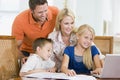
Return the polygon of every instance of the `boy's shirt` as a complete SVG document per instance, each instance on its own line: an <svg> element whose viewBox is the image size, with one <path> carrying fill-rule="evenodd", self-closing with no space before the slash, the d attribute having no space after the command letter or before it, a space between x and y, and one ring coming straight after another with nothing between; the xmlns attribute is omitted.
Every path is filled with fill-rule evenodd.
<svg viewBox="0 0 120 80"><path fill-rule="evenodd" d="M41 58L41 57L36 54L33 54L29 56L26 62L26 63L23 64L21 69L20 72L28 72L29 70L40 69L46 69L53 68L55 66L55 62L53 62L53 61L49 59L46 61Z"/></svg>

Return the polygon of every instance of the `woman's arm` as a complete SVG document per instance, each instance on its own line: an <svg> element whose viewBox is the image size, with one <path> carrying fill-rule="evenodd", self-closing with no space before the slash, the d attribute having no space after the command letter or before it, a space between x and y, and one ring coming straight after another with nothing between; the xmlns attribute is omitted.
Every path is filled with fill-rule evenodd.
<svg viewBox="0 0 120 80"><path fill-rule="evenodd" d="M73 70L68 69L69 60L69 56L65 54L64 54L62 62L61 71L69 76L73 76L76 75L75 71Z"/></svg>

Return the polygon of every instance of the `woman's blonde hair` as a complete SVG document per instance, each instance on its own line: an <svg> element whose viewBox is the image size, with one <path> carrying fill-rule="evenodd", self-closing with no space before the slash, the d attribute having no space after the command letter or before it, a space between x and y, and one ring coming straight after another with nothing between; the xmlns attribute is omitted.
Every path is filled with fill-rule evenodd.
<svg viewBox="0 0 120 80"><path fill-rule="evenodd" d="M56 20L55 29L56 31L60 31L61 29L61 28L60 24L63 19L65 16L69 16L72 17L73 20L75 20L75 17L73 13L70 9L66 8L62 9L58 14Z"/></svg>
<svg viewBox="0 0 120 80"><path fill-rule="evenodd" d="M85 51L83 57L83 62L86 66L88 69L93 69L94 67L93 60L92 59L91 50L89 46ZM87 24L83 24L85 25L81 25L78 29L76 33L80 36L87 30L91 32L92 34L93 39L94 39L95 33L94 29L89 25Z"/></svg>

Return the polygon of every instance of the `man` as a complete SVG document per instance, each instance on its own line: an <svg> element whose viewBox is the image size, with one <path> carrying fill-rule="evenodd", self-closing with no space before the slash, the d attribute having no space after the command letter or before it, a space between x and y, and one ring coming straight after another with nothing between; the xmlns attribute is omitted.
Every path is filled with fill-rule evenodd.
<svg viewBox="0 0 120 80"><path fill-rule="evenodd" d="M49 33L53 31L55 25L56 17L59 11L58 8L50 6L48 6L48 4L47 0L29 0L29 7L30 9L24 11L17 16L14 21L12 27L12 36L16 36L15 37L17 41L17 44L20 51L20 56L18 57L27 57L32 53L34 52L32 48L32 44L35 39L39 37L47 37Z"/></svg>

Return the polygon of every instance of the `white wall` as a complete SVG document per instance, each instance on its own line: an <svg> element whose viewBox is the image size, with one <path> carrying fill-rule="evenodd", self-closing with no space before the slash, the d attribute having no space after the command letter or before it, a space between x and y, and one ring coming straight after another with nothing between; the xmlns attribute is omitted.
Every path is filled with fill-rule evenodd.
<svg viewBox="0 0 120 80"><path fill-rule="evenodd" d="M77 21L76 25L79 26L82 24L88 24L92 26L94 28L97 35L102 35L102 29L103 31L102 24L103 26L102 22L102 18L101 15L102 17L101 10L101 1L99 0L79 0L77 1L76 10L76 23Z"/></svg>
<svg viewBox="0 0 120 80"><path fill-rule="evenodd" d="M88 24L92 26L95 30L97 35L103 35L103 26L102 11L102 0L73 0L75 1L71 0L66 0L68 1L67 6L69 8L73 11L76 17L76 27L78 27L83 24ZM64 8L64 4L65 0L51 0L53 1L53 5L57 6L60 9Z"/></svg>
<svg viewBox="0 0 120 80"><path fill-rule="evenodd" d="M120 37L120 28L119 30L120 26L120 0L114 0L113 2L112 0L113 6L113 15L112 13L113 17L112 16L113 23L112 21L113 27L112 28L113 32L115 35L119 35Z"/></svg>
<svg viewBox="0 0 120 80"><path fill-rule="evenodd" d="M4 0L0 0L0 35L11 35L11 29L13 21L16 16L17 15L22 11L27 8L28 8L28 0L18 0L12 1Z"/></svg>
<svg viewBox="0 0 120 80"><path fill-rule="evenodd" d="M11 35L11 29L12 23L14 19L17 14L18 13L8 12L3 12L1 13L0 11L0 35ZM9 13L9 14L8 15L8 13Z"/></svg>
<svg viewBox="0 0 120 80"><path fill-rule="evenodd" d="M80 26L82 24L90 24L95 30L97 35L102 35L103 33L103 25L102 10L102 1L104 0L73 0L75 1L71 0L67 0L68 2L67 6L72 10L74 11L76 18L76 27ZM16 15L20 13L22 11L28 8L28 0L17 0L19 1L19 5L16 6L19 6L18 10L14 11L1 11L0 9L0 35L11 35L11 29L12 23ZM60 10L61 9L64 7L64 1L66 0L48 0L49 4L57 6ZM11 3L15 5L15 4L17 4L12 1ZM7 7L10 7L8 4ZM0 0L0 1L4 1L2 0Z"/></svg>

